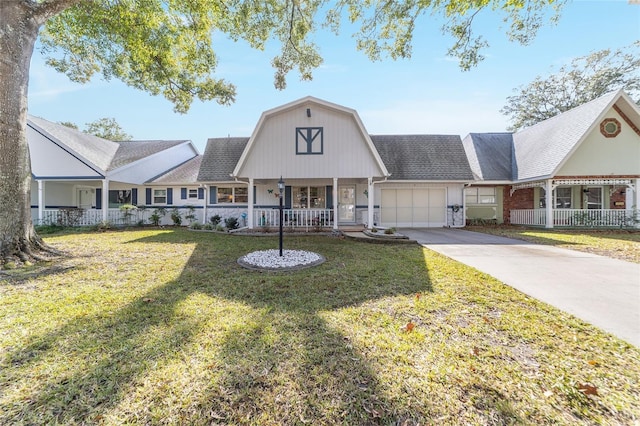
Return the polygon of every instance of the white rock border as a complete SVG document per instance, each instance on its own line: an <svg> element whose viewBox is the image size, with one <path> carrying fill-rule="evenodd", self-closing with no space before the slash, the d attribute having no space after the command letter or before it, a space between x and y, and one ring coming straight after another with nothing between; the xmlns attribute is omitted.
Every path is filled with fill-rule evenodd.
<svg viewBox="0 0 640 426"><path fill-rule="evenodd" d="M300 250L283 250L283 256L279 257L279 250L273 249L267 250L255 251L238 258L237 263L241 266L248 269L266 271L288 271L301 269L319 265L325 262L326 259L318 253Z"/></svg>

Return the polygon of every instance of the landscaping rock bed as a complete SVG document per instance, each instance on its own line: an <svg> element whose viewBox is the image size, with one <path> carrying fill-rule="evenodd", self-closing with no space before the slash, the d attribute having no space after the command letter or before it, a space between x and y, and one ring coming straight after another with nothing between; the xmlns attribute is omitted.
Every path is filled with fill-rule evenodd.
<svg viewBox="0 0 640 426"><path fill-rule="evenodd" d="M271 249L270 250L256 251L241 257L237 260L238 264L248 269L271 271L286 271L302 269L322 264L326 260L322 255L312 252L300 250L283 250L283 256L279 256L279 250Z"/></svg>

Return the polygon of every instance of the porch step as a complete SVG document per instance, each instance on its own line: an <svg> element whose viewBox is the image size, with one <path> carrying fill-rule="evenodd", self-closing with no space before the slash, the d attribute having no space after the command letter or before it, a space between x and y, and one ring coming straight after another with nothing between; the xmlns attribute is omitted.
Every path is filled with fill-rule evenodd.
<svg viewBox="0 0 640 426"><path fill-rule="evenodd" d="M368 231L352 232L346 232L342 232L345 238L361 241L372 243L385 244L417 244L417 241L410 239L406 236L399 234L394 234L390 235L382 233L372 233Z"/></svg>

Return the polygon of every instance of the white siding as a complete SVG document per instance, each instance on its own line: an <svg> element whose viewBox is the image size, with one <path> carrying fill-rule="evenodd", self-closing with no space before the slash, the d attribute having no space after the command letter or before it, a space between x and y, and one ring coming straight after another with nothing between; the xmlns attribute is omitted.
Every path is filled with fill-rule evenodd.
<svg viewBox="0 0 640 426"><path fill-rule="evenodd" d="M367 142L366 136L362 132L353 114L312 103L299 105L293 108L267 116L254 135L254 140L245 162L238 175L245 177L266 178L278 178L282 175L285 179L304 178L320 178L335 177L339 178L381 176L382 172ZM323 127L323 153L319 155L296 155L296 128ZM306 109L311 109L311 117L307 117Z"/></svg>
<svg viewBox="0 0 640 426"><path fill-rule="evenodd" d="M68 177L72 178L85 177L100 177L100 172L95 170L80 160L58 146L30 127L27 127L27 137L29 144L32 173L38 177Z"/></svg>
<svg viewBox="0 0 640 426"><path fill-rule="evenodd" d="M600 133L599 122L592 131L560 169L557 175L562 176L601 175L635 175L640 174L640 137L630 127L615 110L611 109L605 118L616 118L621 124L621 133L613 138L606 138Z"/></svg>

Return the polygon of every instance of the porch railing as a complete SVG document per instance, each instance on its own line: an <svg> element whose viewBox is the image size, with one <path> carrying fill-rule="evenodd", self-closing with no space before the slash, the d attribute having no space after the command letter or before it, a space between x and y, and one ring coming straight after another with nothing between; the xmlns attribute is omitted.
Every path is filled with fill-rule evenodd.
<svg viewBox="0 0 640 426"><path fill-rule="evenodd" d="M316 229L328 228L333 227L334 220L333 215L333 210L327 209L283 209L283 227L293 228ZM254 228L264 227L268 228L273 227L279 227L279 209L254 209Z"/></svg>
<svg viewBox="0 0 640 426"><path fill-rule="evenodd" d="M638 223L634 218L634 211L618 209L600 209L596 210L580 209L553 209L553 225L561 227L563 226L574 227L632 227ZM518 209L510 211L510 223L522 225L542 226L546 225L546 209Z"/></svg>
<svg viewBox="0 0 640 426"><path fill-rule="evenodd" d="M52 224L66 226L90 226L99 224L103 222L103 214L102 210L92 209L76 209L70 208L68 209L47 209L43 211L43 217L41 221L34 219L34 223L42 225ZM124 225L135 224L140 220L144 220L145 212L141 211L133 211L129 214L125 214L122 210L116 208L114 209L108 209L107 216L107 222L114 225Z"/></svg>

